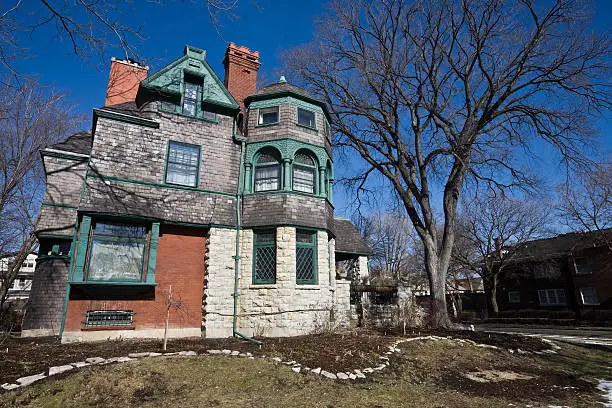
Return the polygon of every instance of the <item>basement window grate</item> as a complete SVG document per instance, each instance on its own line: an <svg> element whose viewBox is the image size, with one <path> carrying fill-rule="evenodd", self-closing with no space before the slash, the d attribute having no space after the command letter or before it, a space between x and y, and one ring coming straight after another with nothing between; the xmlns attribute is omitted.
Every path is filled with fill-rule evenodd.
<svg viewBox="0 0 612 408"><path fill-rule="evenodd" d="M118 311L114 310L110 311L101 311L88 311L86 317L86 326L89 327L112 326L132 326L134 311Z"/></svg>

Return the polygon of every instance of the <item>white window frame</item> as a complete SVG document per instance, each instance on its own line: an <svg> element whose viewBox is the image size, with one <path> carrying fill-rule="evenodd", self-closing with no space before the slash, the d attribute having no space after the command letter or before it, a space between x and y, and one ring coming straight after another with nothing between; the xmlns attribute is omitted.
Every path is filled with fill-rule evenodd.
<svg viewBox="0 0 612 408"><path fill-rule="evenodd" d="M298 107L297 110L297 124L301 126L306 127L310 129L315 129L316 131L316 112L312 110ZM305 123L300 123L300 113L307 113L312 114L312 125L304 124Z"/></svg>
<svg viewBox="0 0 612 408"><path fill-rule="evenodd" d="M582 287L578 290L580 291L581 301L583 305L598 305L600 304L598 299L597 292L595 287ZM594 299L594 301L586 300L585 297L585 290L589 290L593 292L589 295L592 295L591 299Z"/></svg>
<svg viewBox="0 0 612 408"><path fill-rule="evenodd" d="M542 289L537 291L540 306L563 306L567 304L564 289L557 288L555 289Z"/></svg>
<svg viewBox="0 0 612 408"><path fill-rule="evenodd" d="M258 109L258 113L257 126L264 126L278 124L280 121L280 113L279 106L272 106L274 107L260 108ZM275 112L277 116L277 121L273 122L264 123L263 119L263 115L267 114Z"/></svg>

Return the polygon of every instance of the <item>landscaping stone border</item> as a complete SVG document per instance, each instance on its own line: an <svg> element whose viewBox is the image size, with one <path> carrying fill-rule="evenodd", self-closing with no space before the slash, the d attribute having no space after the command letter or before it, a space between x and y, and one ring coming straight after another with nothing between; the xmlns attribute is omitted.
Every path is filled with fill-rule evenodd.
<svg viewBox="0 0 612 408"><path fill-rule="evenodd" d="M364 379L368 376L385 369L390 363L390 356L400 351L398 346L403 343L418 341L431 341L450 340L462 344L485 348L500 350L497 346L476 343L471 340L450 337L428 336L416 337L396 340L388 346L388 350L379 357L381 363L376 366L357 369L350 371L334 373L324 370L320 367L314 368L307 367L293 360L284 361L280 358L263 355L255 356L249 352L244 353L234 350L225 349L221 350L212 349L200 354L193 351L186 351L162 353L156 352L145 352L131 353L126 356L108 358L96 357L91 357L81 361L65 365L51 367L45 372L19 378L13 383L5 383L0 386L3 390L12 390L29 385L46 378L82 367L134 361L141 358L158 357L168 357L175 356L179 357L202 356L218 356L239 357L251 359L259 358L268 359L277 363L286 365L291 367L292 371L304 374L309 373L333 380L351 380ZM560 347L550 340L541 339L551 345L551 349L535 352L535 354L544 354L555 353ZM509 353L530 354L530 352L519 349L515 350L508 349Z"/></svg>

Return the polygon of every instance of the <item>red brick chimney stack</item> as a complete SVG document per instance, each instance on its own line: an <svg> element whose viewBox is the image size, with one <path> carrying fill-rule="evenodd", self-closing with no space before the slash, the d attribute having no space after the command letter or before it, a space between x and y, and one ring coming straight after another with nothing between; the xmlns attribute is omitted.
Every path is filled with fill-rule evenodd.
<svg viewBox="0 0 612 408"><path fill-rule="evenodd" d="M146 78L148 74L149 67L143 66L130 60L120 60L112 58L106 97L105 106L113 105L126 102L135 101L140 82Z"/></svg>
<svg viewBox="0 0 612 408"><path fill-rule="evenodd" d="M225 69L225 74L224 83L226 87L238 103L244 112L244 101L247 96L254 94L256 90L257 72L261 65L258 51L250 51L246 46L237 46L231 41L226 51L223 62Z"/></svg>

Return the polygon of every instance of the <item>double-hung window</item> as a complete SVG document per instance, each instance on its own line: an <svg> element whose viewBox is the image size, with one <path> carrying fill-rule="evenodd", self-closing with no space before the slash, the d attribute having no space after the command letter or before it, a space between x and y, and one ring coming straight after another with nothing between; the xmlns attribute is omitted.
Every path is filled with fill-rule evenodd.
<svg viewBox="0 0 612 408"><path fill-rule="evenodd" d="M281 171L280 158L278 154L271 150L260 153L255 164L254 179L254 192L280 190Z"/></svg>
<svg viewBox="0 0 612 408"><path fill-rule="evenodd" d="M316 128L315 121L315 113L312 111L305 109L301 108L298 108L298 124L302 126L308 127L314 129Z"/></svg>
<svg viewBox="0 0 612 408"><path fill-rule="evenodd" d="M316 192L316 174L317 174L315 162L309 154L302 152L298 152L295 157L293 167L293 190L306 193L313 194Z"/></svg>
<svg viewBox="0 0 612 408"><path fill-rule="evenodd" d="M275 230L267 230L265 231L254 231L254 245L253 256L254 260L253 265L253 284L272 284L276 283L276 251Z"/></svg>
<svg viewBox="0 0 612 408"><path fill-rule="evenodd" d="M312 231L296 230L296 284L317 284L317 275L316 266L317 262L316 253L316 233Z"/></svg>
<svg viewBox="0 0 612 408"><path fill-rule="evenodd" d="M266 125L275 124L279 122L279 108L277 105L276 107L262 108L259 109L257 125Z"/></svg>
<svg viewBox="0 0 612 408"><path fill-rule="evenodd" d="M141 225L109 223L103 222L97 222L93 228L90 242L89 257L87 272L87 281L132 281L139 282L143 280L148 233L147 228Z"/></svg>
<svg viewBox="0 0 612 408"><path fill-rule="evenodd" d="M182 111L184 115L197 116L198 110L198 102L200 98L201 90L201 84L193 81L186 80L184 84L183 102Z"/></svg>
<svg viewBox="0 0 612 408"><path fill-rule="evenodd" d="M544 290L538 290L539 305L544 306L548 306L565 305L566 303L565 294L563 289L542 289Z"/></svg>
<svg viewBox="0 0 612 408"><path fill-rule="evenodd" d="M199 170L200 154L200 146L171 141L169 144L166 168L166 183L192 187L197 187L197 183Z"/></svg>

